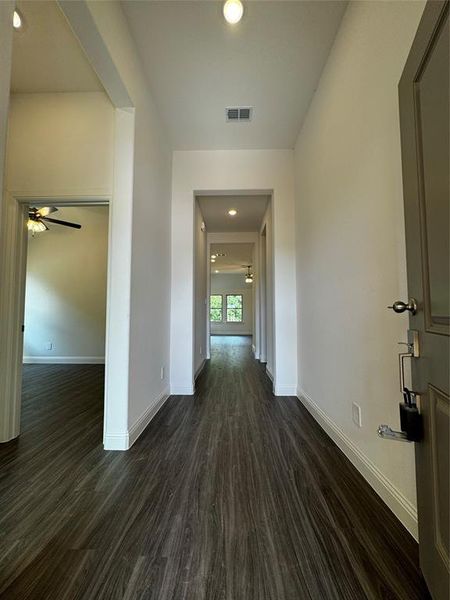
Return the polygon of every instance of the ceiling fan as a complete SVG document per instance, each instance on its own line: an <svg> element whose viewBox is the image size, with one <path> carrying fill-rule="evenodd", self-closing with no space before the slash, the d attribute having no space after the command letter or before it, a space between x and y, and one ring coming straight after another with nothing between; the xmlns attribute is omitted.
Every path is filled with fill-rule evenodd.
<svg viewBox="0 0 450 600"><path fill-rule="evenodd" d="M254 276L251 270L251 265L242 265L243 268L247 268L247 271L245 279L245 283L253 283L253 278Z"/></svg>
<svg viewBox="0 0 450 600"><path fill-rule="evenodd" d="M55 207L41 207L43 208L30 207L28 214L27 229L33 233L45 231L49 229L45 223L48 222L77 229L81 229L82 225L48 217L49 213L50 214L59 210Z"/></svg>

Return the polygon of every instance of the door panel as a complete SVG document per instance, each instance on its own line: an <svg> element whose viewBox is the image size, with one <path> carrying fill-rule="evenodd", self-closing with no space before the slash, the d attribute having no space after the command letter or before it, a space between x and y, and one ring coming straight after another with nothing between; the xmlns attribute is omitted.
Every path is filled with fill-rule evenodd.
<svg viewBox="0 0 450 600"><path fill-rule="evenodd" d="M449 447L449 396L432 386L429 386L430 424L433 430L429 433L432 445L431 466L431 471L433 483L433 494L435 503L434 512L434 530L436 546L445 563L449 561L449 540L448 533L450 529L449 516L450 499L449 494L449 473L450 465L448 452L440 452L439 448Z"/></svg>
<svg viewBox="0 0 450 600"><path fill-rule="evenodd" d="M421 188L419 196L422 216L421 222L423 229L421 233L424 244L424 300L425 316L428 329L442 329L448 333L450 292L449 285L449 204L445 199L449 197L449 152L448 135L442 133L449 131L449 115L448 94L441 92L449 87L448 55L449 51L449 30L444 21L437 30L415 82L416 96L416 118L418 138L417 147Z"/></svg>
<svg viewBox="0 0 450 600"><path fill-rule="evenodd" d="M449 237L450 213L449 164L449 5L449 1L431 0L427 5L404 70L399 87L408 282L408 297L417 299L418 311L410 316L410 328L419 332L420 344L420 357L412 360L412 381L414 391L418 394L424 423L424 440L416 444L416 471L419 526L419 544L421 568L434 600L448 600L450 587L449 562L449 373L450 259Z"/></svg>

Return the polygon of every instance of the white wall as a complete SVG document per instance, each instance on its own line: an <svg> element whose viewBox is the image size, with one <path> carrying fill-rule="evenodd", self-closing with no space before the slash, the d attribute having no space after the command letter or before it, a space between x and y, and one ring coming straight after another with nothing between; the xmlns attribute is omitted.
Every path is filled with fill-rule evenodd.
<svg viewBox="0 0 450 600"><path fill-rule="evenodd" d="M135 133L133 151L131 278L129 356L129 374L127 424L117 420L110 421L110 433L106 432L105 445L111 449L125 449L134 441L167 397L169 377L170 281L171 229L170 225L171 203L171 148L151 95L146 77L143 73L140 60L125 17L118 2L105 2L87 1L89 15L73 15L73 26L77 21L77 32L84 41L89 57L98 67L98 74L107 89L111 89L100 71L103 64L102 59L96 63L90 39L84 40L82 34L90 28L90 20L82 21L88 17L92 18L113 63L105 71L108 76L116 70L132 102L135 119ZM68 2L63 4L68 12L77 12L79 3ZM164 377L160 378L163 366ZM190 223L193 227L191 214Z"/></svg>
<svg viewBox="0 0 450 600"><path fill-rule="evenodd" d="M10 75L12 59L12 43L13 29L11 26L12 17L14 9L14 2L10 0L5 0L0 3L0 107L0 190L3 190L3 183L5 166L6 144L6 137L10 92ZM0 212L0 224L1 222L1 210Z"/></svg>
<svg viewBox="0 0 450 600"><path fill-rule="evenodd" d="M3 200L3 195L5 172L6 138L8 113L9 109L11 62L12 54L12 44L13 30L11 26L12 17L15 3L10 0L0 1L0 237L3 230L3 215L5 206ZM5 381L5 372L9 370L9 362L5 352L8 336L9 338L8 324L5 319L0 318L0 441L9 441L13 436L18 426L19 418L14 413L14 408L10 398L8 385ZM4 268L6 268L0 241L0 281L5 282ZM0 316L5 302L5 290L0 285Z"/></svg>
<svg viewBox="0 0 450 600"><path fill-rule="evenodd" d="M56 362L75 363L104 362L105 342L106 297L108 236L108 206L62 207L53 217L81 224L81 230L50 224L48 231L29 236L28 245L25 311L24 362L52 363ZM53 347L46 348L49 341Z"/></svg>
<svg viewBox="0 0 450 600"><path fill-rule="evenodd" d="M261 249L262 258L265 260L262 282L264 286L264 291L260 290L264 297L262 302L264 309L261 313L261 319L264 319L264 354L262 362L266 362L266 370L273 380L275 372L275 324L274 319L275 313L274 308L275 304L274 275L274 255L273 232L273 204L269 202L261 227L261 236L260 243L265 245L265 249ZM297 351L297 344L294 350Z"/></svg>
<svg viewBox="0 0 450 600"><path fill-rule="evenodd" d="M425 4L420 2L354 2L349 5L297 142L296 151L296 205L299 374L299 394L305 397L307 405L408 528L416 535L416 505L413 445L391 443L376 437L377 425L387 423L398 429L398 404L400 400L397 357L399 341L406 341L407 317L397 315L385 308L395 300L407 298L397 86ZM359 403L362 411L362 428L352 423L352 402Z"/></svg>
<svg viewBox="0 0 450 600"><path fill-rule="evenodd" d="M253 335L253 320L254 316L253 303L253 284L247 284L245 283L243 274L211 273L211 294L222 294L223 298L223 323L211 322L210 327L211 334L234 335ZM243 297L243 323L226 322L226 294L241 294Z"/></svg>
<svg viewBox="0 0 450 600"><path fill-rule="evenodd" d="M194 262L195 295L194 328L195 334L194 349L194 373L197 374L201 369L205 360L207 349L206 313L207 309L207 239L206 227L202 231L203 217L198 201L195 201L194 230L195 257Z"/></svg>
<svg viewBox="0 0 450 600"><path fill-rule="evenodd" d="M51 93L15 94L11 96L8 131L6 189L11 192L19 192L23 195L31 194L35 195L74 194L95 194L112 195L114 116L113 108L107 96L101 92L92 93Z"/></svg>
<svg viewBox="0 0 450 600"><path fill-rule="evenodd" d="M267 335L266 331L267 327L267 270L266 266L267 258L267 243L265 229L263 229L258 239L260 263L259 281L255 292L255 298L259 303L259 319L255 320L256 331L259 336L258 358L263 363L267 363Z"/></svg>
<svg viewBox="0 0 450 600"><path fill-rule="evenodd" d="M296 350L295 265L294 222L294 185L293 152L289 150L251 150L245 151L209 151L173 152L172 203L172 282L171 327L171 393L193 394L193 333L192 329L194 288L193 275L193 214L194 191L232 191L236 192L255 191L273 192L273 219L276 363L274 367L275 391L277 395L295 394L297 377Z"/></svg>

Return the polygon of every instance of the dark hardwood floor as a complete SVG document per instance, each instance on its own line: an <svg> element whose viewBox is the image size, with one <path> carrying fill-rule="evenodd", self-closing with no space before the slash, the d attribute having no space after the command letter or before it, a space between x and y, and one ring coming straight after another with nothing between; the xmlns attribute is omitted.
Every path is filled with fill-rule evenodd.
<svg viewBox="0 0 450 600"><path fill-rule="evenodd" d="M199 379L195 397L172 397L129 452L106 452L101 448L103 369L99 366L24 366L23 432L18 440L0 446L0 599L82 599L225 600L304 600L425 599L429 597L418 569L418 546L352 466L295 398L274 398L262 366L252 359L248 338L218 338L213 341L212 359Z"/></svg>

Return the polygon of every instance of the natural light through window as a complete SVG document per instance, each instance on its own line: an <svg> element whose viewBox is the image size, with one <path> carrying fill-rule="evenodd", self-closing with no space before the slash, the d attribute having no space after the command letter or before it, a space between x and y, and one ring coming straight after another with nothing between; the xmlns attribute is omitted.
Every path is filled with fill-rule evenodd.
<svg viewBox="0 0 450 600"><path fill-rule="evenodd" d="M243 296L240 294L236 294L234 295L226 295L226 318L227 322L243 322Z"/></svg>
<svg viewBox="0 0 450 600"><path fill-rule="evenodd" d="M223 318L222 312L223 310L223 295L210 295L210 322L222 322Z"/></svg>

